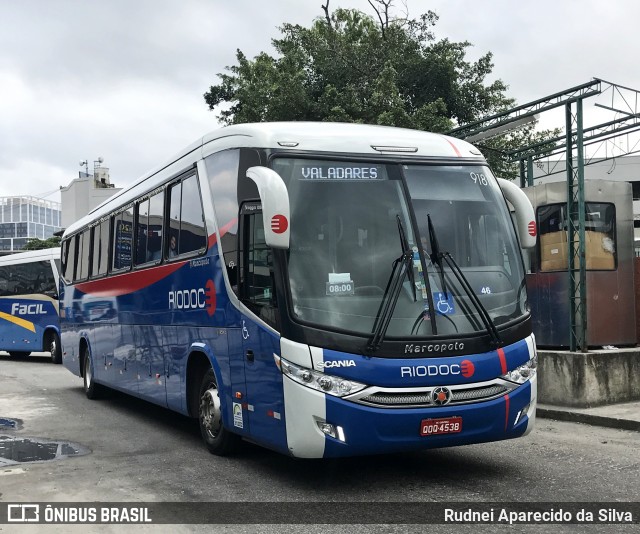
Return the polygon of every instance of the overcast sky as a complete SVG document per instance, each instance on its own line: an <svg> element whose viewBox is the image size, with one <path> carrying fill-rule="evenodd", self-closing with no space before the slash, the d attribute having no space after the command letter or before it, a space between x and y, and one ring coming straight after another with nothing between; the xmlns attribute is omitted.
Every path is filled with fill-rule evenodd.
<svg viewBox="0 0 640 534"><path fill-rule="evenodd" d="M112 183L121 188L209 131L219 128L214 112L209 112L202 96L219 79L215 75L234 63L237 47L251 57L264 50L272 52L270 40L280 35L277 28L283 21L307 25L321 13L321 0L0 0L0 196L29 194L59 200L58 188L78 176L80 160L103 158L110 169ZM436 37L473 43L469 59L491 51L494 55L494 75L509 86L507 93L521 104L584 83L596 77L640 90L639 39L640 2L636 0L540 0L525 2L510 0L407 0L411 18L433 9L440 17L435 29ZM367 0L331 0L330 7L356 8L371 14Z"/></svg>

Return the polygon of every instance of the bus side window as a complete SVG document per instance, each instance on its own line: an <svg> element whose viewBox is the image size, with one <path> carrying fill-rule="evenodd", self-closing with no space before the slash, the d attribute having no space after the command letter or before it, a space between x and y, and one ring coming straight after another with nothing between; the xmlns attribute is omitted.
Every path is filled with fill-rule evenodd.
<svg viewBox="0 0 640 534"><path fill-rule="evenodd" d="M166 257L170 259L179 256L203 252L207 245L207 237L197 176L192 175L171 186L169 190L169 234L167 244Z"/></svg>
<svg viewBox="0 0 640 534"><path fill-rule="evenodd" d="M266 244L264 232L262 213L258 211L241 216L240 269L241 282L240 287L240 292L243 302L263 320L268 324L275 327L277 323L277 305L274 290L274 279L272 251Z"/></svg>
<svg viewBox="0 0 640 534"><path fill-rule="evenodd" d="M126 209L112 218L112 226L113 230L112 235L112 271L117 271L131 268L132 258L133 218L133 211L131 206Z"/></svg>

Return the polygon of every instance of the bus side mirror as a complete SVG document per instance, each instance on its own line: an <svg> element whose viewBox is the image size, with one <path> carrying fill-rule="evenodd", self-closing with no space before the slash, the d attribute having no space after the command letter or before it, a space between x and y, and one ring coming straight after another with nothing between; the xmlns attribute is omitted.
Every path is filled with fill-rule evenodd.
<svg viewBox="0 0 640 534"><path fill-rule="evenodd" d="M522 248L527 249L535 247L536 243L537 230L534 211L530 201L524 192L516 185L512 182L501 178L497 178L498 183L506 199L511 203L515 210L516 223L518 234Z"/></svg>
<svg viewBox="0 0 640 534"><path fill-rule="evenodd" d="M262 166L254 166L247 170L247 176L256 183L261 200L265 237L265 243L272 248L289 249L290 231L289 225L290 217L290 209L288 192L285 184L281 177L273 170Z"/></svg>

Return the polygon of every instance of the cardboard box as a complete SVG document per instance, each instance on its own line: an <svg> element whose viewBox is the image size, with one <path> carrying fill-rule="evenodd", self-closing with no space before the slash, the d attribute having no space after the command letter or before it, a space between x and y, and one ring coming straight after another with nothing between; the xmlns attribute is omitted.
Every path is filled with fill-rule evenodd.
<svg viewBox="0 0 640 534"><path fill-rule="evenodd" d="M559 231L540 235L541 271L545 272L552 271L567 270L568 266L568 252L567 233L563 231ZM591 231L585 231L585 261L587 270L611 270L615 269L615 255L613 252L613 246L607 235L601 232Z"/></svg>
<svg viewBox="0 0 640 534"><path fill-rule="evenodd" d="M615 269L615 256L613 253L613 244L609 241L608 245L605 241L609 239L607 235L601 232L589 231L585 231L585 250L586 268L589 270L611 270Z"/></svg>
<svg viewBox="0 0 640 534"><path fill-rule="evenodd" d="M558 231L540 235L541 267L541 271L549 271L566 270L568 266L567 253L568 247L566 231Z"/></svg>
<svg viewBox="0 0 640 534"><path fill-rule="evenodd" d="M560 243L564 243L566 249L567 237L567 233L564 231L559 231L555 232L552 232L544 234L540 234L540 238L541 248L543 248L547 245Z"/></svg>

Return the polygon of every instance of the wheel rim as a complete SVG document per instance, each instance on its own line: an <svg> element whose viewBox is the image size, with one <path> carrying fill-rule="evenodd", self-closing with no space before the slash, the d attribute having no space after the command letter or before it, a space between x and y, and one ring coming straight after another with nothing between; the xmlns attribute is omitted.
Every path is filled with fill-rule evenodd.
<svg viewBox="0 0 640 534"><path fill-rule="evenodd" d="M85 383L86 389L89 389L91 385L92 378L91 369L91 365L89 356L87 356L85 362Z"/></svg>
<svg viewBox="0 0 640 534"><path fill-rule="evenodd" d="M55 336L51 339L50 346L50 352L53 357L55 357L57 353L57 343L55 337Z"/></svg>
<svg viewBox="0 0 640 534"><path fill-rule="evenodd" d="M211 439L215 439L219 434L221 427L221 415L219 394L217 388L212 387L204 392L200 400L200 418L202 427Z"/></svg>

